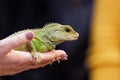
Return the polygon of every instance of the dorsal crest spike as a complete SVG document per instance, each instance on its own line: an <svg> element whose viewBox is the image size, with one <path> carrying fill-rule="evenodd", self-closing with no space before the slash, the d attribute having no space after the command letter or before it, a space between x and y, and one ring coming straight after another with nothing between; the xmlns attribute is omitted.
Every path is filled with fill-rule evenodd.
<svg viewBox="0 0 120 80"><path fill-rule="evenodd" d="M47 27L48 28L53 27L57 25L62 25L58 23L55 23L51 22L53 23L48 23L43 26L43 28Z"/></svg>

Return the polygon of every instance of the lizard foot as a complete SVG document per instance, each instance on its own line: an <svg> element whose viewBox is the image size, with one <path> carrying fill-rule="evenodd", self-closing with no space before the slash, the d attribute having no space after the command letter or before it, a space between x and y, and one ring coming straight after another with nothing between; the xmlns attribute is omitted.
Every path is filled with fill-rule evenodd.
<svg viewBox="0 0 120 80"><path fill-rule="evenodd" d="M32 54L33 59L35 59L35 64L38 65L40 64L41 60L41 58L40 53L35 52L33 53Z"/></svg>
<svg viewBox="0 0 120 80"><path fill-rule="evenodd" d="M51 65L55 62L53 61L58 61L56 62L60 63L60 58L55 58L57 59L52 59L54 60L50 61L50 65Z"/></svg>

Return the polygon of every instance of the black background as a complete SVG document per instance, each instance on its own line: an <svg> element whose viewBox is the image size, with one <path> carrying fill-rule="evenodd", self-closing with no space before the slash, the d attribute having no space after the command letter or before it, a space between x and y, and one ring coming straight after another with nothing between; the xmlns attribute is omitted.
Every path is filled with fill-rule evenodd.
<svg viewBox="0 0 120 80"><path fill-rule="evenodd" d="M68 24L72 26L80 35L80 37L77 41L69 42L63 44L57 47L57 49L62 49L66 51L69 56L68 59L70 60L59 63L61 64L55 63L51 66L47 66L43 68L32 70L25 71L21 73L17 74L13 76L6 76L0 77L0 80L88 80L88 75L89 71L87 69L84 64L86 57L86 50L88 46L89 32L89 27L91 19L92 5L92 0L0 0L0 39L2 39L15 32L21 30L31 28L41 28L44 24L52 22L57 22L63 24Z"/></svg>

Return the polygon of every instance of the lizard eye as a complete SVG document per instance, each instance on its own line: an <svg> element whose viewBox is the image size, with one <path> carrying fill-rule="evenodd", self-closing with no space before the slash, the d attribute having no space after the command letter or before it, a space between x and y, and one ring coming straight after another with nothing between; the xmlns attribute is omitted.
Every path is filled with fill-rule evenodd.
<svg viewBox="0 0 120 80"><path fill-rule="evenodd" d="M71 30L68 28L65 29L66 32L70 32Z"/></svg>

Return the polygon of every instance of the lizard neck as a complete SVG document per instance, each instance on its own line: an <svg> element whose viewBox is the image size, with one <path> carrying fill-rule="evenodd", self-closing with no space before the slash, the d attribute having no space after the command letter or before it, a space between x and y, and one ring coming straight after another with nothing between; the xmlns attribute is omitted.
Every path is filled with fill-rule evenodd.
<svg viewBox="0 0 120 80"><path fill-rule="evenodd" d="M40 42L41 41L46 45L44 46L48 47L48 50L52 50L52 49L56 48L56 46L64 42L62 41L52 41L46 33L42 31L35 31L35 35L39 40L40 38Z"/></svg>

